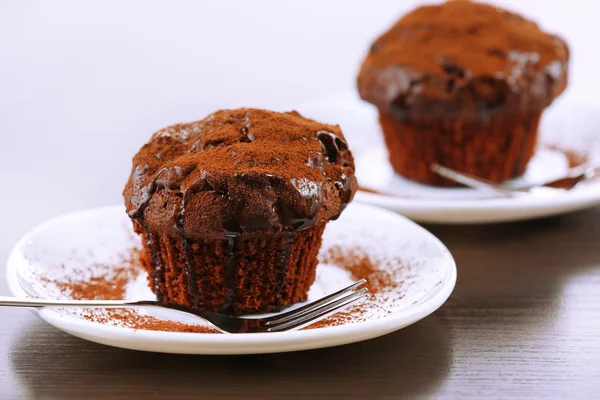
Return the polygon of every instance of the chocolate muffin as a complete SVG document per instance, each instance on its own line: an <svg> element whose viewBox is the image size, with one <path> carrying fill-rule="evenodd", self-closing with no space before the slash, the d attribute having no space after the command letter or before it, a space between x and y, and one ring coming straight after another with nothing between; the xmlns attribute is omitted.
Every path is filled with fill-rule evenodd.
<svg viewBox="0 0 600 400"><path fill-rule="evenodd" d="M132 172L124 191L126 209L143 244L143 263L149 274L150 285L159 300L230 314L278 311L294 303L306 300L308 291L314 280L322 233L328 221L336 219L352 199L357 187L352 156L340 128L306 119L296 112L280 113L255 109L220 110L197 122L175 125L156 132L134 157Z"/></svg>
<svg viewBox="0 0 600 400"><path fill-rule="evenodd" d="M362 65L357 82L361 98L375 105L379 112L379 119L389 152L390 162L397 173L407 178L424 183L439 185L453 184L431 172L431 164L435 163L496 182L503 181L523 174L536 146L538 123L543 111L566 88L569 53L567 45L557 36L543 32L535 23L516 14L493 6L464 0L456 0L440 4L420 7L401 18L394 26L375 41Z"/></svg>

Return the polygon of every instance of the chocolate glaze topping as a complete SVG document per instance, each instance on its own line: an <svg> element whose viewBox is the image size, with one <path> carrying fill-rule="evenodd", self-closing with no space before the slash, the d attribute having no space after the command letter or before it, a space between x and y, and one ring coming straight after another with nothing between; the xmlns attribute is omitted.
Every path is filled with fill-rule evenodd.
<svg viewBox="0 0 600 400"><path fill-rule="evenodd" d="M218 239L244 237L269 232L293 232L305 229L314 224L337 218L353 196L357 187L352 156L339 126L327 125L303 118L298 112L280 113L256 109L220 110L197 122L175 125L156 132L134 157L131 175L123 193L128 214L148 229L191 239Z"/></svg>
<svg viewBox="0 0 600 400"><path fill-rule="evenodd" d="M565 89L567 78L568 46L558 37L544 32L533 22L513 13L490 5L461 0L454 0L442 4L419 7L403 17L396 24L373 43L358 75L358 85L360 96L383 110L392 112L401 119L425 117L433 113L457 116L472 115L484 116L496 111L505 111L512 106L517 110L543 110Z"/></svg>

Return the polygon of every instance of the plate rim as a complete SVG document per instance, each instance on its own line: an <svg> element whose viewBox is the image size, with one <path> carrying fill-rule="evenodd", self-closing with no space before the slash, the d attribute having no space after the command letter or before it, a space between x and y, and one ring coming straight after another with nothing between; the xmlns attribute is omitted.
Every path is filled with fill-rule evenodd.
<svg viewBox="0 0 600 400"><path fill-rule="evenodd" d="M253 352L251 346L260 344L275 348L281 345L281 350L258 351L258 353L265 353L327 347L373 338L402 328L418 321L434 312L444 304L454 289L457 278L457 270L456 263L447 247L433 234L407 218L386 209L365 204L353 203L347 207L360 208L367 208L375 212L384 213L398 221L422 232L441 252L446 272L441 285L435 294L423 302L382 318L350 324L306 330L286 332L243 334L214 334L154 331L105 325L71 316L59 314L49 309L31 309L40 318L54 327L85 339L99 342L97 334L111 342L118 341L136 341L145 343L166 342L166 347L175 342L181 345L194 345L199 346L185 353L208 354L248 354ZM27 297L26 293L18 281L17 272L21 250L35 234L64 219L74 219L100 212L114 212L125 209L120 205L115 205L75 211L52 218L36 226L27 232L11 250L6 266L6 277L9 288L13 295L19 297ZM235 346L232 352L220 351L213 352L207 351L206 346ZM131 347L120 345L118 347L145 349L138 346ZM169 352L167 348L153 351ZM356 340L343 341L354 337ZM286 345L291 349L283 349Z"/></svg>

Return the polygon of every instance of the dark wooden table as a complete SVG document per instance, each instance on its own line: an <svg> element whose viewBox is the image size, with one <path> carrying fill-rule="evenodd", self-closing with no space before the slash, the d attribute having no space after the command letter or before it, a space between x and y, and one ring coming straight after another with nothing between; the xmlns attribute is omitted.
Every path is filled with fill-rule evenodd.
<svg viewBox="0 0 600 400"><path fill-rule="evenodd" d="M335 348L284 354L244 356L194 356L153 354L111 348L74 338L39 321L25 310L0 309L0 399L176 399L182 398L205 399L237 398L254 399L294 398L329 399L444 397L600 398L600 208L561 217L522 223L468 227L434 226L427 227L447 244L458 262L459 276L455 292L440 310L417 324L379 339ZM7 294L6 284L0 283L1 293Z"/></svg>

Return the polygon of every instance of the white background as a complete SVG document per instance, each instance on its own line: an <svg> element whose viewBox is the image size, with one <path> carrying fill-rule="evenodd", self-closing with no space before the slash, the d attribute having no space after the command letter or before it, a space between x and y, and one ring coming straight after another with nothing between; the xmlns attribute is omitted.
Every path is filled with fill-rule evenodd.
<svg viewBox="0 0 600 400"><path fill-rule="evenodd" d="M331 94L353 89L355 75L369 42L418 1L325 1L321 0L273 1L39 1L0 1L0 259L5 260L12 245L32 226L50 217L72 210L122 202L120 193L129 173L131 157L156 129L173 123L198 119L219 107L253 106L285 110ZM572 48L571 81L568 95L592 100L600 94L598 44L600 40L599 3L593 0L507 0L499 3L537 20L544 27L564 36Z"/></svg>

